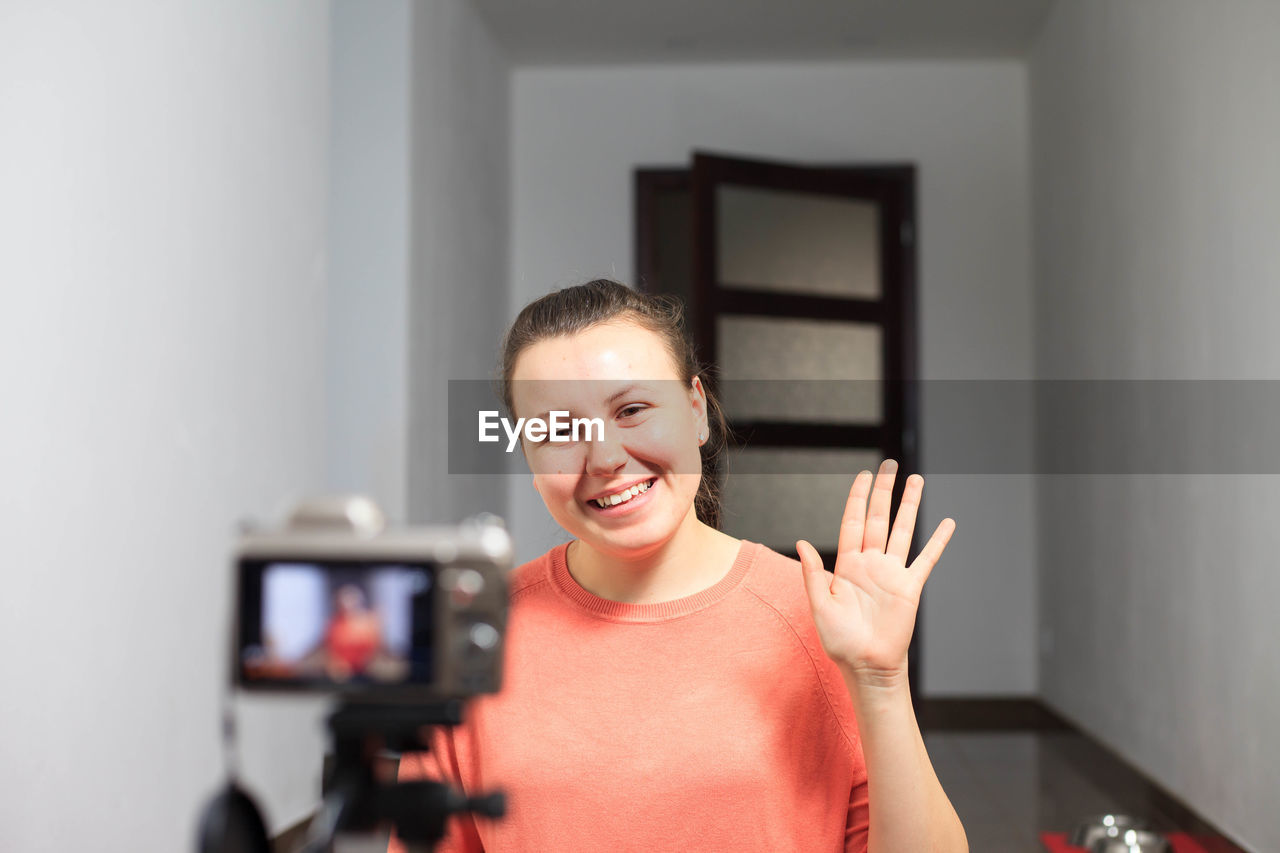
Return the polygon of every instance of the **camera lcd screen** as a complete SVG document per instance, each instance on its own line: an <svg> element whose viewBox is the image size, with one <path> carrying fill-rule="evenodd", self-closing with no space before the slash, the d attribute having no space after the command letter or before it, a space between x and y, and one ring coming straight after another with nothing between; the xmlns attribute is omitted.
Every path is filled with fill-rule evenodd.
<svg viewBox="0 0 1280 853"><path fill-rule="evenodd" d="M423 564L325 563L246 561L240 564L242 586L237 681L244 686L348 690L383 685L430 685L433 678L433 565Z"/></svg>

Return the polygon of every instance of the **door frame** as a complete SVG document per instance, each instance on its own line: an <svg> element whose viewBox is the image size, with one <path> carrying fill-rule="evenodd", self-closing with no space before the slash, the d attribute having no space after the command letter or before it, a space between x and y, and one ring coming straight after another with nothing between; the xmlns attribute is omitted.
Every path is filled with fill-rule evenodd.
<svg viewBox="0 0 1280 853"><path fill-rule="evenodd" d="M797 165L694 152L694 167L641 167L634 170L634 202L636 287L643 292L657 293L657 198L662 192L688 192L692 206L700 199L704 209L693 211L690 241L694 262L692 285L697 308L691 333L699 363L714 365L716 312L753 314L877 322L884 327L882 359L886 380L885 419L880 427L822 424L750 423L734 429L732 439L741 446L820 448L875 446L901 465L894 485L893 518L901 500L906 474L919 470L919 423L917 310L918 238L915 165L905 163ZM797 191L796 176L802 178L803 190L874 197L882 212L880 239L883 290L878 306L862 300L803 295L769 294L722 285L716 295L715 264L709 184L727 182ZM913 699L919 696L923 621L922 601L909 650L908 673ZM909 557L913 559L922 547L918 526ZM825 565L834 565L834 552L822 553Z"/></svg>

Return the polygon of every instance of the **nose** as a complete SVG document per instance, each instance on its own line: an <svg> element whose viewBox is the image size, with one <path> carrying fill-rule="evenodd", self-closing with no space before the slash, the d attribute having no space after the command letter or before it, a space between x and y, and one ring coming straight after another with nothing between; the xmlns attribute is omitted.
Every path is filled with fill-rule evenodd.
<svg viewBox="0 0 1280 853"><path fill-rule="evenodd" d="M606 428L602 439L597 441L587 441L586 474L596 476L603 476L612 475L626 464L628 455L622 444L610 430Z"/></svg>

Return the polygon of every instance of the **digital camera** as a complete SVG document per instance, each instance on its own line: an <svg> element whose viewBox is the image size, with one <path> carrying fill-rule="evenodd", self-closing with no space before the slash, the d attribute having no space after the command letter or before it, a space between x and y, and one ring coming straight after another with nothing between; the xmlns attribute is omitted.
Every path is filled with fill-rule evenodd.
<svg viewBox="0 0 1280 853"><path fill-rule="evenodd" d="M508 605L507 575L512 559L511 539L497 517L483 515L455 526L388 529L378 506L366 498L350 497L309 500L297 508L283 529L245 532L236 551L236 623L233 630L232 682L248 691L308 691L335 694L364 703L412 705L499 691Z"/></svg>

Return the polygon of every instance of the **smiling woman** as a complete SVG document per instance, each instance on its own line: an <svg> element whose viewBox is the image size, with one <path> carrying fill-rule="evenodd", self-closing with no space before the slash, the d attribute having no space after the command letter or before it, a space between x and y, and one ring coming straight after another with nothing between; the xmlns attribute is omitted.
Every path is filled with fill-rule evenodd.
<svg viewBox="0 0 1280 853"><path fill-rule="evenodd" d="M844 519L835 574L826 573L809 543L798 543L801 562L720 532L714 463L725 442L725 420L699 374L680 324L680 307L603 279L548 295L524 308L504 339L502 369L505 404L519 420L559 413L602 422L599 440L544 441L523 433L521 445L540 497L572 541L517 569L512 578L503 692L473 701L464 726L432 733L430 751L404 756L400 778L439 777L469 793L497 785L508 792L509 812L499 822L453 817L441 849L455 851L777 850L966 851L964 831L937 781L917 729L906 680L906 652L923 584L955 526L946 520L909 569L905 563L924 480L910 477L891 538L888 521L896 464L887 459L874 481L865 470L854 481Z"/></svg>
<svg viewBox="0 0 1280 853"><path fill-rule="evenodd" d="M613 600L638 602L676 599L709 587L728 571L740 543L699 520L694 503L703 479L701 453L709 423L707 392L696 375L686 380L658 334L630 320L618 319L592 325L577 333L545 338L527 346L515 359L510 371L511 404L515 413L561 407L605 421L604 439L558 446L526 442L525 451L535 486L555 521L577 540L568 549L574 577L586 590ZM690 572L690 557L704 571Z"/></svg>

